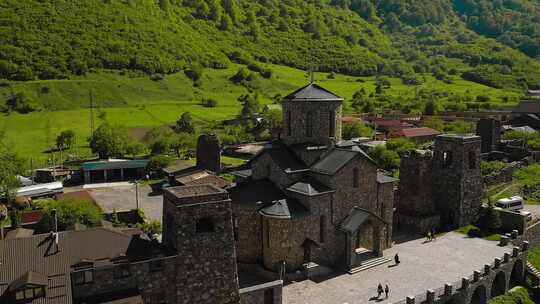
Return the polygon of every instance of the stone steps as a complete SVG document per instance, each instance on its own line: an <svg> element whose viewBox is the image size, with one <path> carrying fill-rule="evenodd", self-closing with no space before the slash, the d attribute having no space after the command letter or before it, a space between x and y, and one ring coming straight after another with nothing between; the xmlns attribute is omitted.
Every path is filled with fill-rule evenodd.
<svg viewBox="0 0 540 304"><path fill-rule="evenodd" d="M533 265L529 262L527 262L527 268L530 273L534 275L538 278L540 279L540 271Z"/></svg>
<svg viewBox="0 0 540 304"><path fill-rule="evenodd" d="M384 257L378 257L380 258L375 258L365 261L359 266L348 271L349 274L352 274L360 272L380 265L387 263L391 261L391 259Z"/></svg>

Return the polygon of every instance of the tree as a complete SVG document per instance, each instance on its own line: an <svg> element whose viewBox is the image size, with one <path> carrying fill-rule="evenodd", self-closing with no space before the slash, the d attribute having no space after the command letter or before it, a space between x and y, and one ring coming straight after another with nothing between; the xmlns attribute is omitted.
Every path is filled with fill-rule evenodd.
<svg viewBox="0 0 540 304"><path fill-rule="evenodd" d="M263 115L266 127L270 130L274 130L281 129L282 127L282 110L276 109L272 109L264 112Z"/></svg>
<svg viewBox="0 0 540 304"><path fill-rule="evenodd" d="M219 21L221 17L222 9L222 8L218 0L210 0L208 5L209 9L209 13L208 15L209 19L215 21Z"/></svg>
<svg viewBox="0 0 540 304"><path fill-rule="evenodd" d="M100 158L118 157L120 158L128 154L135 155L142 152L143 148L141 144L130 137L124 127L114 126L114 127L107 123L103 123L98 129L97 128L89 139L89 144L93 153L97 153Z"/></svg>
<svg viewBox="0 0 540 304"><path fill-rule="evenodd" d="M195 149L197 140L194 134L186 133L178 133L171 137L171 147L175 152L177 156L177 157L181 157L184 152L187 151L191 149Z"/></svg>
<svg viewBox="0 0 540 304"><path fill-rule="evenodd" d="M399 169L400 162L400 158L399 154L395 151L390 150L386 148L386 147L382 145L378 145L369 149L368 152L369 156L382 168L388 171L394 172Z"/></svg>
<svg viewBox="0 0 540 304"><path fill-rule="evenodd" d="M101 210L92 202L88 200L83 200L71 198L61 198L63 199L56 200L48 199L35 201L34 205L41 207L45 211L45 215L40 225L42 231L51 231L52 229L53 210L56 210L56 215L58 219L58 225L60 230L64 230L68 227L73 225L79 223L89 226L95 226L101 221L102 217Z"/></svg>
<svg viewBox="0 0 540 304"><path fill-rule="evenodd" d="M8 213L8 209L6 205L2 204L0 204L0 239L1 241L4 237L4 221L8 218L9 214Z"/></svg>
<svg viewBox="0 0 540 304"><path fill-rule="evenodd" d="M396 152L399 156L403 156L404 155L408 152L415 150L417 147L417 145L407 138L402 137L400 138L396 138L388 140L386 147L388 149Z"/></svg>
<svg viewBox="0 0 540 304"><path fill-rule="evenodd" d="M502 226L502 221L501 221L499 212L495 210L494 206L490 198L487 207L483 211L483 213L479 219L478 223L478 227L483 231L489 233L495 233L499 231Z"/></svg>
<svg viewBox="0 0 540 304"><path fill-rule="evenodd" d="M198 85L199 87L202 77L204 68L198 63L193 63L188 69L184 70L185 75L191 79L197 87Z"/></svg>
<svg viewBox="0 0 540 304"><path fill-rule="evenodd" d="M56 141L56 145L59 150L67 149L71 149L75 141L75 132L71 130L66 130L64 131L63 131L57 136Z"/></svg>
<svg viewBox="0 0 540 304"><path fill-rule="evenodd" d="M235 0L222 0L222 6L230 18L233 24L237 24L238 21L239 11Z"/></svg>
<svg viewBox="0 0 540 304"><path fill-rule="evenodd" d="M441 119L437 117L432 117L425 119L421 122L421 126L430 128L442 132L444 129L444 121Z"/></svg>
<svg viewBox="0 0 540 304"><path fill-rule="evenodd" d="M343 125L343 138L345 139L349 139L361 137L367 137L371 138L374 135L375 131L365 124L361 122L355 122L353 123L348 123Z"/></svg>
<svg viewBox="0 0 540 304"><path fill-rule="evenodd" d="M4 198L4 200L9 204L13 203L15 196L14 190L20 186L17 176L22 173L23 169L24 161L16 154L10 150L0 141L0 198Z"/></svg>
<svg viewBox="0 0 540 304"><path fill-rule="evenodd" d="M251 95L247 94L242 96L237 99L241 102L242 102L242 108L240 114L240 118L242 119L244 123L248 123L252 121L255 116L255 114L259 112L260 105L259 102L259 98L257 93Z"/></svg>
<svg viewBox="0 0 540 304"><path fill-rule="evenodd" d="M138 224L138 228L142 230L150 239L156 239L156 236L162 233L162 225L160 221L154 220L150 220L152 221L146 221L142 224Z"/></svg>
<svg viewBox="0 0 540 304"><path fill-rule="evenodd" d="M179 120L177 120L175 128L176 132L183 133L188 133L193 134L195 131L195 127L194 129L193 123L190 112L183 112Z"/></svg>
<svg viewBox="0 0 540 304"><path fill-rule="evenodd" d="M229 30L231 26L232 22L232 21L229 15L225 15L225 14L221 16L219 28L220 30L225 31Z"/></svg>
<svg viewBox="0 0 540 304"><path fill-rule="evenodd" d="M162 10L166 12L168 12L170 5L170 4L169 0L159 0L159 5Z"/></svg>
<svg viewBox="0 0 540 304"><path fill-rule="evenodd" d="M432 99L428 101L427 101L425 105L424 112L425 115L431 115L431 116L436 114L437 112L437 106L434 100Z"/></svg>

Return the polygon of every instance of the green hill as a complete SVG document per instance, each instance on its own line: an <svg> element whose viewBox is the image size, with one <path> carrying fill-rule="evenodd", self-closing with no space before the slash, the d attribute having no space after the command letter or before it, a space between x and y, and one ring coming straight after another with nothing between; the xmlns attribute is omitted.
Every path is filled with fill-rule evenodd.
<svg viewBox="0 0 540 304"><path fill-rule="evenodd" d="M210 128L220 121L236 116L240 110L239 96L257 91L263 104L269 103L308 81L306 70L315 68L317 81L346 98L346 111L379 111L399 110L409 113L422 113L427 102L435 102L438 110L472 109L513 106L526 88L540 88L540 60L537 52L540 14L538 1L516 0L495 1L479 0L286 0L154 0L5 0L0 2L0 80L0 125L0 134L21 153L43 159L50 157L42 153L53 145L54 138L62 130L71 129L76 132L81 153L86 153L85 140L89 133L89 108L91 98L98 114L129 128L144 129L174 122L182 112L189 110L202 127ZM201 105L202 99L217 99L216 108L207 108ZM351 101L354 93L364 91L362 98Z"/></svg>

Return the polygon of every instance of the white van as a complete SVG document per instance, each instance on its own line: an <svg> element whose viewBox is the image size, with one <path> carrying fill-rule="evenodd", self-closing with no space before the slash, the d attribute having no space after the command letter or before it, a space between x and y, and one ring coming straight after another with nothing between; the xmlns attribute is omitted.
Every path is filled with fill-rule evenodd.
<svg viewBox="0 0 540 304"><path fill-rule="evenodd" d="M505 210L514 211L518 211L522 209L523 209L523 198L519 196L513 196L509 198L505 198L498 200L495 204L495 206Z"/></svg>

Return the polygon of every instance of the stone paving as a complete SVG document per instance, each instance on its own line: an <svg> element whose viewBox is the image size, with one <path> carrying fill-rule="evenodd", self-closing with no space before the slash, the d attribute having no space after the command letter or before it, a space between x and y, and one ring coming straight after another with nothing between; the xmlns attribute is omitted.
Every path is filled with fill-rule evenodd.
<svg viewBox="0 0 540 304"><path fill-rule="evenodd" d="M135 184L126 185L116 186L112 188L106 188L86 189L105 213L113 212L113 210L120 211L127 211L136 208L135 191ZM163 197L161 194L157 195L153 194L150 186L146 185L139 185L138 198L139 196L139 208L141 208L149 219L157 220L162 221Z"/></svg>
<svg viewBox="0 0 540 304"><path fill-rule="evenodd" d="M446 283L453 283L459 281L465 276L471 276L474 270L481 270L486 263L492 264L495 257L502 258L505 252L511 252L511 247L499 247L497 242L488 241L476 238L469 238L462 234L451 232L432 242L425 242L424 238L398 244L385 252L385 256L392 257L398 252L401 262L397 267L393 263L384 264L353 275L345 274L319 282L319 283L309 280L291 283L283 288L283 304L315 304L392 303L403 300L408 296L413 296L424 293L428 289L436 289L442 287ZM376 299L377 293L377 286L380 282L383 286L388 283L390 290L389 299Z"/></svg>

